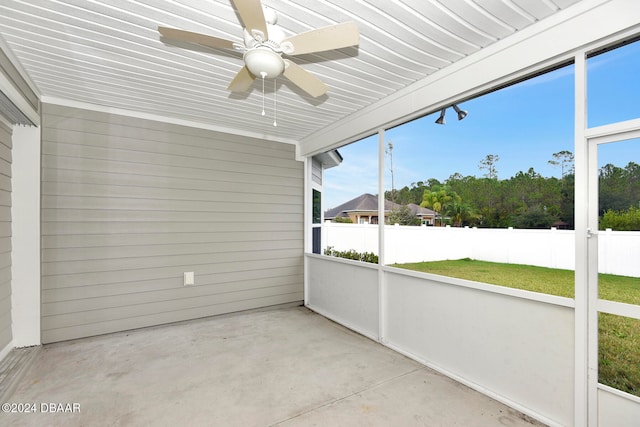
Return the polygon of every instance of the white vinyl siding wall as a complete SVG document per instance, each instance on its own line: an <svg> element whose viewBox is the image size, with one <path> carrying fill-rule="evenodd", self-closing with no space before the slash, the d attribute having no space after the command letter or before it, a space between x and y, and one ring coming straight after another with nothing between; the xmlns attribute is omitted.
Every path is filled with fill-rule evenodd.
<svg viewBox="0 0 640 427"><path fill-rule="evenodd" d="M322 175L323 177L322 164L318 161L314 159L312 161L312 182L321 186L322 184Z"/></svg>
<svg viewBox="0 0 640 427"><path fill-rule="evenodd" d="M303 163L295 160L295 146L128 117L51 105L43 105L42 176L42 341L46 343L303 300ZM183 287L183 272L195 271L195 286Z"/></svg>
<svg viewBox="0 0 640 427"><path fill-rule="evenodd" d="M12 340L11 294L11 193L12 133L12 129L0 121L0 350L6 347Z"/></svg>

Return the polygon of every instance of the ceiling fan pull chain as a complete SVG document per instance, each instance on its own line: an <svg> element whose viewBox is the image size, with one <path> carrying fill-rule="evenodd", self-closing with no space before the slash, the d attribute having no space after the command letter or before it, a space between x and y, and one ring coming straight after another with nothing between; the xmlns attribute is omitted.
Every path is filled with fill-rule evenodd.
<svg viewBox="0 0 640 427"><path fill-rule="evenodd" d="M276 80L274 77L274 119L273 126L276 127L277 125L277 87Z"/></svg>
<svg viewBox="0 0 640 427"><path fill-rule="evenodd" d="M266 72L261 72L262 82L262 111L261 115L264 116L266 115L265 110L265 82Z"/></svg>

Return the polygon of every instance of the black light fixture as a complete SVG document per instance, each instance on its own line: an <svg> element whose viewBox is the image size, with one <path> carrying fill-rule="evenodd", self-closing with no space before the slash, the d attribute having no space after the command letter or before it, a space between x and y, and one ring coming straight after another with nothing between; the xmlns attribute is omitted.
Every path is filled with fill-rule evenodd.
<svg viewBox="0 0 640 427"><path fill-rule="evenodd" d="M461 110L459 108L456 104L453 104L453 107L458 116L458 120L462 120L463 119L468 115L467 111Z"/></svg>
<svg viewBox="0 0 640 427"><path fill-rule="evenodd" d="M468 114L468 112L460 109L456 104L452 104L453 109L454 109L457 114L458 120L461 120L465 118ZM441 110L440 115L436 120L435 123L438 124L442 125L446 124L445 118L446 110L447 106Z"/></svg>

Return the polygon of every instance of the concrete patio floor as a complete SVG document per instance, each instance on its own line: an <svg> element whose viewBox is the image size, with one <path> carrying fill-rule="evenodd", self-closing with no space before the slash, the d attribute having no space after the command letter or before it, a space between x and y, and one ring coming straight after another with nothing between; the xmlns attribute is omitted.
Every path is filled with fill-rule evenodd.
<svg viewBox="0 0 640 427"><path fill-rule="evenodd" d="M240 313L48 345L41 348L8 402L36 404L38 413L0 413L0 425L25 426L377 426L526 426L533 425L518 412L443 376L426 367L301 307ZM80 408L74 413L41 413L41 403L70 404L66 409Z"/></svg>

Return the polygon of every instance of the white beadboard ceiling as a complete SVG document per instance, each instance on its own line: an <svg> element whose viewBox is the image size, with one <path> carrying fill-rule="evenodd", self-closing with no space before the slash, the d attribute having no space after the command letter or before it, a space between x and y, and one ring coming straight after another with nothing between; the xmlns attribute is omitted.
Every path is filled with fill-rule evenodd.
<svg viewBox="0 0 640 427"><path fill-rule="evenodd" d="M194 45L164 43L156 30L159 25L204 33L241 42L242 27L230 0L1 0L0 5L0 35L44 99L57 99L194 122L228 131L285 141L298 141L480 50L579 1L572 0L263 0L263 4L277 11L280 25L288 35L346 21L356 21L361 35L359 47L293 57L294 61L323 80L329 87L328 93L319 99L310 97L283 78L277 79L277 127L273 126L274 82L266 81L266 117L261 116L263 98L261 80L257 79L247 94L231 94L225 88L243 64L241 54Z"/></svg>

